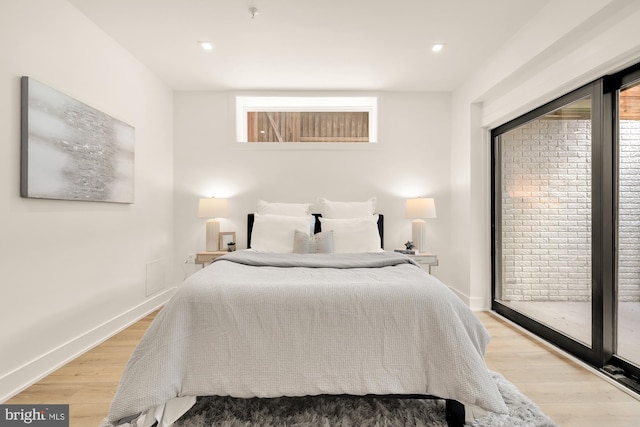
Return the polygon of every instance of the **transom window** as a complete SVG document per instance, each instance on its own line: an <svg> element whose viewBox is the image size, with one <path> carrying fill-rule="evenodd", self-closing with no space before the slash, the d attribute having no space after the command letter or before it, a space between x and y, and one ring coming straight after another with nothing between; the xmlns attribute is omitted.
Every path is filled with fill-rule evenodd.
<svg viewBox="0 0 640 427"><path fill-rule="evenodd" d="M373 97L240 97L236 97L237 142L252 143L370 143L377 142L377 98Z"/></svg>

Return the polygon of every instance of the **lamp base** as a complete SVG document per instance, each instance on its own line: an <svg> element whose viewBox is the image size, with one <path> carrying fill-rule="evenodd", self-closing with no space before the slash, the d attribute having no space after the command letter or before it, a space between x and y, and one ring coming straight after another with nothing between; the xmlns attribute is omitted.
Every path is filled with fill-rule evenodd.
<svg viewBox="0 0 640 427"><path fill-rule="evenodd" d="M421 253L425 251L426 247L424 227L425 225L425 221L420 219L415 219L412 223L412 240L418 253Z"/></svg>
<svg viewBox="0 0 640 427"><path fill-rule="evenodd" d="M211 219L206 221L206 252L214 252L219 250L219 238L220 222L214 219Z"/></svg>

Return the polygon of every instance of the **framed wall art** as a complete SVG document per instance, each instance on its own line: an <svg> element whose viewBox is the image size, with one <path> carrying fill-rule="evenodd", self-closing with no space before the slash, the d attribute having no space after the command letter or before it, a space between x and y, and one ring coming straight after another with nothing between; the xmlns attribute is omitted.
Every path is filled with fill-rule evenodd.
<svg viewBox="0 0 640 427"><path fill-rule="evenodd" d="M33 198L126 203L134 203L134 139L135 131L133 127L27 76L21 78L21 197Z"/></svg>

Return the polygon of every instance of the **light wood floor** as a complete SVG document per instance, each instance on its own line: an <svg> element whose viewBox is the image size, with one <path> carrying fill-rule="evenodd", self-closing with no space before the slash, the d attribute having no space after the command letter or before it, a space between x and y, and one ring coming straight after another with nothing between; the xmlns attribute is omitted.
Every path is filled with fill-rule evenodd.
<svg viewBox="0 0 640 427"><path fill-rule="evenodd" d="M490 313L478 313L479 317L492 335L492 341L487 349L486 362L489 368L502 374L530 398L561 427L628 427L640 425L640 402L579 365L527 336L503 320ZM45 378L5 403L20 404L37 404L70 403L70 423L72 427L97 426L105 416L128 357L153 318L153 313L114 337Z"/></svg>
<svg viewBox="0 0 640 427"><path fill-rule="evenodd" d="M515 328L497 315L484 312L478 315L492 336L492 340L487 349L485 360L489 368L500 373L515 385L534 402L561 427L633 427L640 426L640 400L636 399L555 350L550 351L548 347Z"/></svg>

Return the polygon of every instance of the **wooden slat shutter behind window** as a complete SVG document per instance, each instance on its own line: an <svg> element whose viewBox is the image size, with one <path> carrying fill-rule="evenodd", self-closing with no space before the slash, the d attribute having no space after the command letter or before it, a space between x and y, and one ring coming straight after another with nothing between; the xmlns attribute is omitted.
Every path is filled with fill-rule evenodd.
<svg viewBox="0 0 640 427"><path fill-rule="evenodd" d="M369 142L369 112L248 112L248 142ZM283 140L279 141L278 134Z"/></svg>

